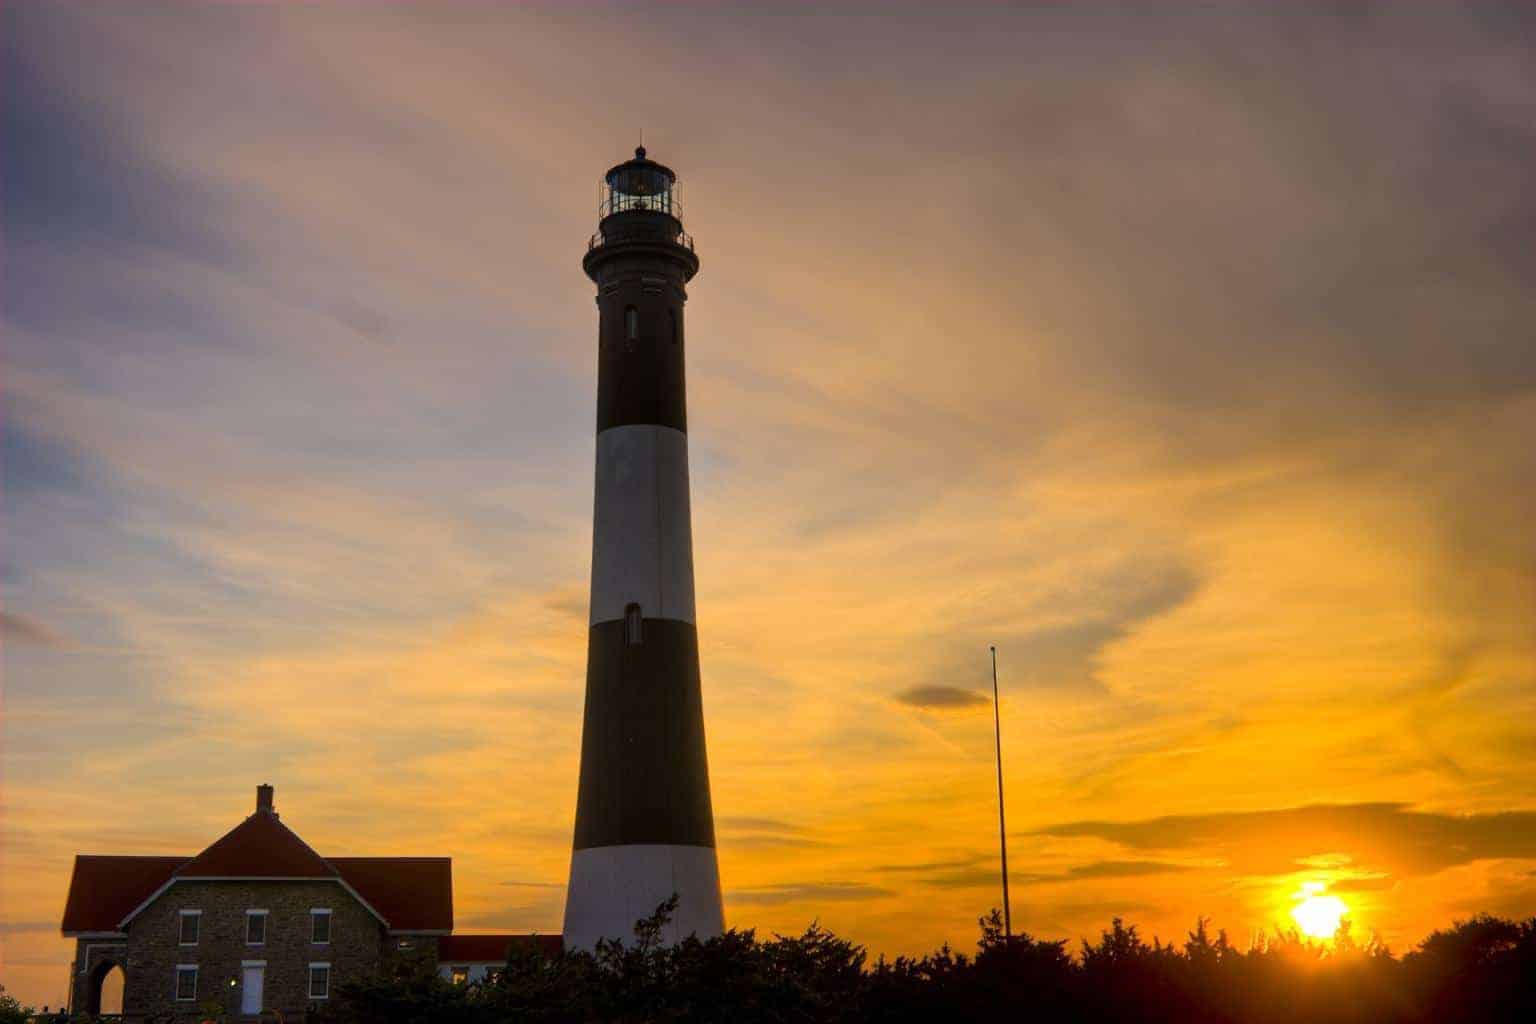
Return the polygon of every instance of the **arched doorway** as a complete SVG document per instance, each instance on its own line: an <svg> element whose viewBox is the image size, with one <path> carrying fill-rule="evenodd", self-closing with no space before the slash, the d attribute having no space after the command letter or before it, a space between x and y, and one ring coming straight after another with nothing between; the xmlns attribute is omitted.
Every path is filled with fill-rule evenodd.
<svg viewBox="0 0 1536 1024"><path fill-rule="evenodd" d="M102 959L91 971L88 979L85 1012L89 1014L118 1014L122 1012L123 995L126 981L125 972L120 964L110 959Z"/></svg>

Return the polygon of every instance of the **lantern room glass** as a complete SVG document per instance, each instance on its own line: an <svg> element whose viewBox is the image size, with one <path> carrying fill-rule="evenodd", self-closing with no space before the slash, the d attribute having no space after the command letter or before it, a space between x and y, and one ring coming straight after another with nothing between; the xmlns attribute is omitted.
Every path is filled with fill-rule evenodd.
<svg viewBox="0 0 1536 1024"><path fill-rule="evenodd" d="M609 173L600 188L599 219L617 213L635 210L658 212L681 219L680 189L670 172L655 164L632 163L623 165Z"/></svg>

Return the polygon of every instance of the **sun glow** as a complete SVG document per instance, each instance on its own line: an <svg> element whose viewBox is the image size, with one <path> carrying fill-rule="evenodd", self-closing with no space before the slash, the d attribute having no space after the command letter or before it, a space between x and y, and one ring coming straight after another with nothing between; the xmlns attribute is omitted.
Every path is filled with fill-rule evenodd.
<svg viewBox="0 0 1536 1024"><path fill-rule="evenodd" d="M1291 915L1305 936L1317 939L1329 939L1335 935L1341 922L1348 915L1348 907L1339 897L1324 894L1325 884L1316 882L1304 883L1298 895L1300 901L1291 911Z"/></svg>

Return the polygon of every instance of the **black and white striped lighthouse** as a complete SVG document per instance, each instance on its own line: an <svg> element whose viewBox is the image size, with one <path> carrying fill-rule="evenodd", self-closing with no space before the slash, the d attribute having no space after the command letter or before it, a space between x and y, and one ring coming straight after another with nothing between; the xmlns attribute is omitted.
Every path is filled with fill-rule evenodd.
<svg viewBox="0 0 1536 1024"><path fill-rule="evenodd" d="M665 938L675 942L693 933L705 939L724 930L706 755L695 612L686 424L684 322L685 288L700 266L683 226L675 173L648 159L642 146L633 159L608 170L600 187L598 232L592 238L582 266L597 287L599 342L595 504L587 676L579 791L564 926L566 948L591 949L599 938L631 938L636 922L676 892L680 903Z"/></svg>

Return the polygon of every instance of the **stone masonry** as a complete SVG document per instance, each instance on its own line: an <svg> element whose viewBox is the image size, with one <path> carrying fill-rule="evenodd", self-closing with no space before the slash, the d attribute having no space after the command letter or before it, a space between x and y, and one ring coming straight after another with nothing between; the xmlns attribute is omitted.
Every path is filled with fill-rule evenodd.
<svg viewBox="0 0 1536 1024"><path fill-rule="evenodd" d="M280 1011L287 1020L300 1019L311 1004L308 989L310 963L330 963L330 987L370 976L398 960L400 941L410 942L409 954L430 956L431 936L390 937L383 924L338 883L323 881L209 881L188 879L171 886L130 923L126 939L109 946L98 940L78 939L77 964L88 968L75 976L81 989L94 962L106 957L122 965L126 976L124 1015L131 1018L155 1016L194 1019L209 1001L220 1003L232 1020L240 1017L242 966L245 961L264 961L263 1009ZM176 966L189 964L200 967L195 1000L176 1000ZM268 910L265 944L252 946L246 943L246 910ZM180 910L201 910L197 945L179 944ZM331 940L325 944L312 943L311 908L331 909ZM75 1005L84 1006L82 990ZM88 956L87 946L99 946Z"/></svg>

